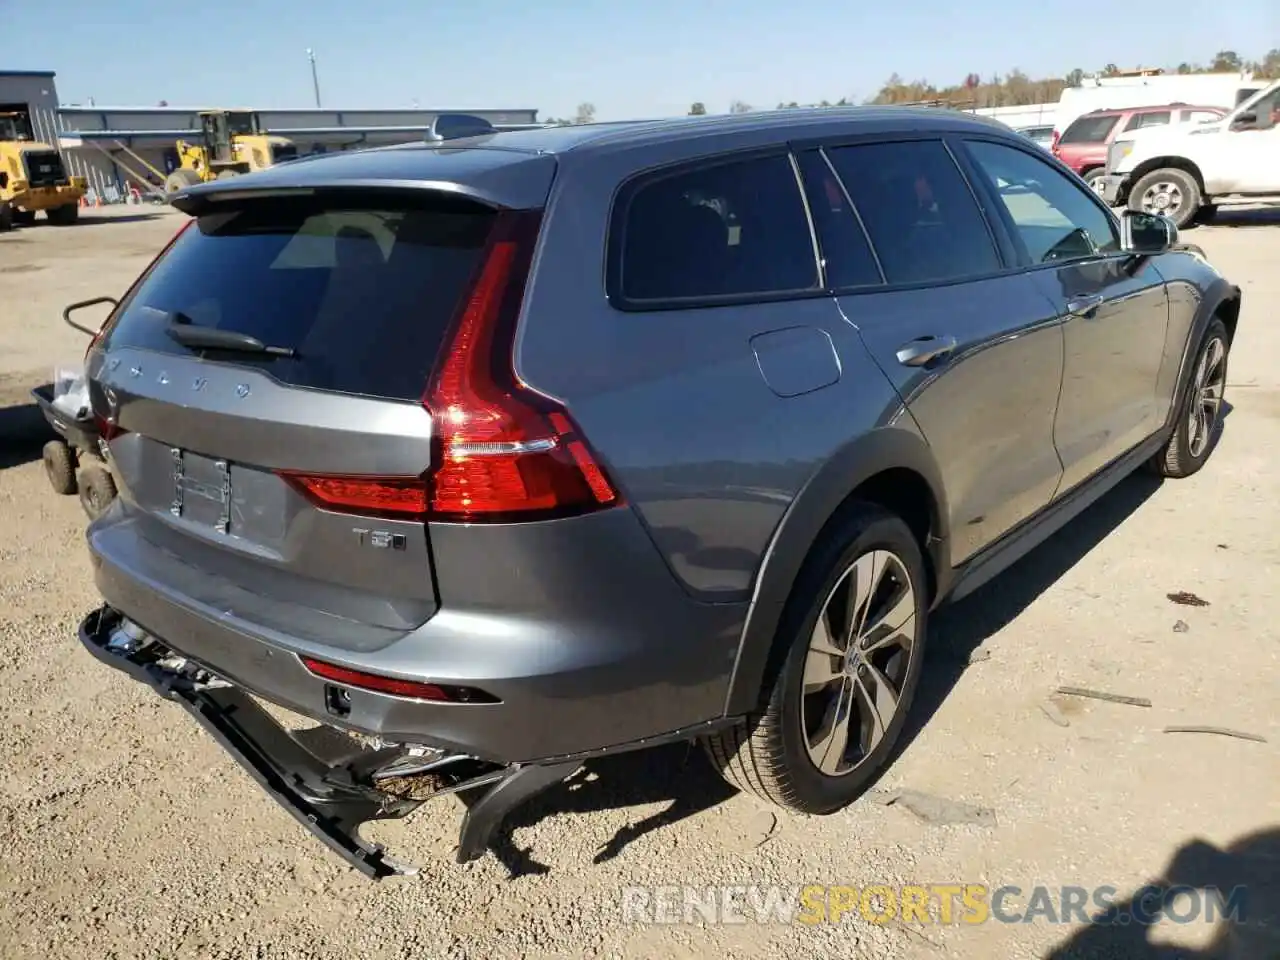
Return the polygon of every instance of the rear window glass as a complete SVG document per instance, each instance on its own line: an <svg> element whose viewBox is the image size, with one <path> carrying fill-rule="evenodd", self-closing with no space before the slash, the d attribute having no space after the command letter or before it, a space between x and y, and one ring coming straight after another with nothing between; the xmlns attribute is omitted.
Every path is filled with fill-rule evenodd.
<svg viewBox="0 0 1280 960"><path fill-rule="evenodd" d="M1110 115L1088 116L1079 117L1068 126L1059 140L1059 144L1082 143L1097 143L1105 141L1118 121L1120 115L1112 114Z"/></svg>
<svg viewBox="0 0 1280 960"><path fill-rule="evenodd" d="M775 294L812 289L818 285L818 268L804 202L789 157L781 155L700 167L640 183L622 203L621 257L616 282L625 301L658 301Z"/></svg>
<svg viewBox="0 0 1280 960"><path fill-rule="evenodd" d="M476 268L492 217L481 208L404 208L351 205L316 206L315 202L255 201L235 210L204 215L186 230L126 304L106 343L110 347L131 347L258 367L282 382L303 387L397 399L418 399L422 394L451 318ZM244 333L268 346L296 350L292 357L185 347L167 334L170 323Z"/></svg>
<svg viewBox="0 0 1280 960"><path fill-rule="evenodd" d="M1147 127L1169 125L1172 121L1172 111L1153 111L1134 114L1126 124L1125 131Z"/></svg>

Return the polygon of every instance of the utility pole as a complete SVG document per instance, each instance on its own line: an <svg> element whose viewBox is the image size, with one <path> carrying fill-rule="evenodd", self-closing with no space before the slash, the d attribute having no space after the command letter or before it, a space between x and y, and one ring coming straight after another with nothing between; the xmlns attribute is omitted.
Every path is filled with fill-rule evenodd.
<svg viewBox="0 0 1280 960"><path fill-rule="evenodd" d="M310 63L313 85L315 104L317 108L321 107L321 100L316 63L315 51L311 48L307 48L306 52Z"/></svg>

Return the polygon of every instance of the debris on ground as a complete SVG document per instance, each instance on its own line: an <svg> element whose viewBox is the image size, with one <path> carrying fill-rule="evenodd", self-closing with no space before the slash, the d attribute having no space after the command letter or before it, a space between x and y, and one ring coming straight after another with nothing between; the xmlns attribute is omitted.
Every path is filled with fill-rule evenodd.
<svg viewBox="0 0 1280 960"><path fill-rule="evenodd" d="M1205 600L1197 595L1187 591L1177 591L1179 592L1168 593L1166 598L1175 603L1181 605L1199 607L1206 607L1210 605L1209 601Z"/></svg>
<svg viewBox="0 0 1280 960"><path fill-rule="evenodd" d="M1079 687L1059 686L1056 692L1063 695L1094 699L1140 707L1151 707L1152 703L1149 699L1116 694Z"/></svg>
<svg viewBox="0 0 1280 960"><path fill-rule="evenodd" d="M869 791L872 799L884 806L901 805L924 821L935 824L969 824L983 826L996 826L996 819L994 810L908 789L886 791Z"/></svg>
<svg viewBox="0 0 1280 960"><path fill-rule="evenodd" d="M1057 704L1050 700L1045 700L1040 705L1040 711L1052 722L1061 727L1070 727L1070 721L1065 715Z"/></svg>
<svg viewBox="0 0 1280 960"><path fill-rule="evenodd" d="M754 844L754 848L760 848L776 836L780 829L781 821L777 814L770 811L763 811L752 819L751 837L760 837Z"/></svg>
<svg viewBox="0 0 1280 960"><path fill-rule="evenodd" d="M1218 735L1262 743L1268 743L1267 739L1263 736L1223 727L1196 725L1176 725L1164 727L1163 733L1194 733Z"/></svg>
<svg viewBox="0 0 1280 960"><path fill-rule="evenodd" d="M1173 626L1173 632L1178 633L1185 633L1189 631L1189 626L1184 620L1177 620Z"/></svg>

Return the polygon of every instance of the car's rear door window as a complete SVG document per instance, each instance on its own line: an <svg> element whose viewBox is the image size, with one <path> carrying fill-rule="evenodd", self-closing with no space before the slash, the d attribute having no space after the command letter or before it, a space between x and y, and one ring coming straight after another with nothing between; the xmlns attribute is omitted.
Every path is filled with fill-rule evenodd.
<svg viewBox="0 0 1280 960"><path fill-rule="evenodd" d="M314 197L300 200L258 200L200 217L159 261L122 308L107 341L107 347L130 347L259 367L284 384L395 399L420 398L450 321L476 267L493 218L485 208L443 199L439 203L325 202ZM174 323L243 333L269 346L295 350L296 356L271 357L252 352L197 350L177 343L166 331Z"/></svg>
<svg viewBox="0 0 1280 960"><path fill-rule="evenodd" d="M1172 121L1172 110L1152 111L1138 112L1131 116L1124 128L1125 132L1148 127L1170 125Z"/></svg>
<svg viewBox="0 0 1280 960"><path fill-rule="evenodd" d="M838 147L825 151L859 213L888 283L893 284L952 281L990 274L1003 267L988 226L970 188L945 145L939 140L919 140Z"/></svg>
<svg viewBox="0 0 1280 960"><path fill-rule="evenodd" d="M691 168L640 180L623 191L614 225L621 237L611 284L624 304L770 296L816 289L819 279L813 239L796 175L788 155L779 154Z"/></svg>
<svg viewBox="0 0 1280 960"><path fill-rule="evenodd" d="M1081 143L1101 143L1106 141L1119 120L1119 114L1106 114L1104 115L1085 115L1074 120L1064 131L1059 140L1059 145Z"/></svg>
<svg viewBox="0 0 1280 960"><path fill-rule="evenodd" d="M884 281L862 224L834 171L819 150L807 150L796 156L803 177L809 208L818 232L828 286L835 289L875 286Z"/></svg>
<svg viewBox="0 0 1280 960"><path fill-rule="evenodd" d="M1119 250L1118 231L1113 220L1083 185L1061 173L1049 163L1025 151L1008 145L986 141L967 141L966 146L976 165L1004 206L1031 265L1085 258L1113 253Z"/></svg>

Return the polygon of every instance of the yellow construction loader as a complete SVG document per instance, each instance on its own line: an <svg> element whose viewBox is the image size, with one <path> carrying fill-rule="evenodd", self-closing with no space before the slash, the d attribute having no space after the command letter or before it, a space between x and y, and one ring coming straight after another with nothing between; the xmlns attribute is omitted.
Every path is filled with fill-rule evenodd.
<svg viewBox="0 0 1280 960"><path fill-rule="evenodd" d="M257 113L250 111L212 110L199 112L200 140L195 142L179 141L175 143L180 165L165 178L166 193L172 193L195 184L265 169L277 163L298 157L297 147L285 137L263 134Z"/></svg>
<svg viewBox="0 0 1280 960"><path fill-rule="evenodd" d="M80 200L87 193L87 181L81 177L68 177L63 158L57 147L38 142L34 139L30 115L25 105L0 105L0 231L7 230L14 225L28 225L34 222L37 212L43 210L51 223L61 225L74 223L78 218Z"/></svg>

